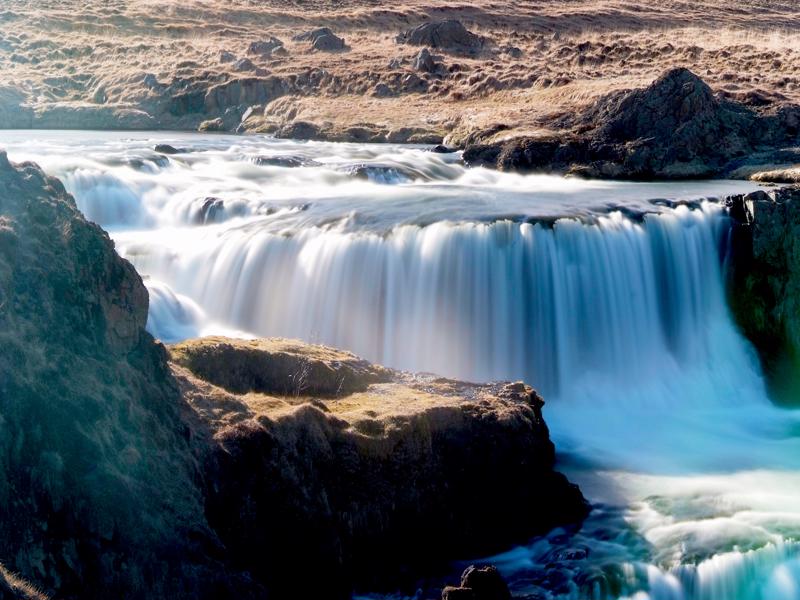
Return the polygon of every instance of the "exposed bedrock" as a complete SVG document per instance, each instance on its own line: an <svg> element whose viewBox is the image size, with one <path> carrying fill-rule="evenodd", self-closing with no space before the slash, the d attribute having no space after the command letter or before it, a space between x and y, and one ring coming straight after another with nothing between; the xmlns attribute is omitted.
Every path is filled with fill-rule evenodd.
<svg viewBox="0 0 800 600"><path fill-rule="evenodd" d="M743 168L750 162L773 163L783 147L797 142L800 107L784 106L770 112L760 113L744 105L718 96L698 77L686 68L678 68L667 72L646 88L627 92L614 93L599 100L583 114L563 119L559 126L565 132L548 136L518 138L486 144L469 143L463 155L467 164L490 166L505 170L559 172L595 177L616 178L682 178L719 176Z"/></svg>
<svg viewBox="0 0 800 600"><path fill-rule="evenodd" d="M147 290L131 265L119 257L106 233L84 219L61 184L31 164L13 165L0 154L0 562L13 574L0 579L0 590L29 581L57 599L130 598L223 598L348 597L353 585L378 589L398 587L454 558L488 554L556 525L580 520L588 509L578 489L553 470L554 450L541 414L542 400L525 384L476 385L396 373L335 350L283 340L237 341L215 338L183 344L172 349L173 360L144 330L148 306Z"/></svg>
<svg viewBox="0 0 800 600"><path fill-rule="evenodd" d="M293 593L307 565L314 565L315 578L303 580L304 593L347 598L352 588L389 590L413 585L418 574L445 568L448 559L496 551L563 523L579 521L587 511L579 490L553 470L554 452L541 413L542 399L523 383L480 385L397 373L368 364L346 352L284 340L240 341L209 337L171 347L175 371L196 418L193 431L210 439L207 516L237 565L262 580L281 596ZM210 384L210 380L242 393L238 396ZM237 377L228 380L228 364Z"/></svg>
<svg viewBox="0 0 800 600"><path fill-rule="evenodd" d="M744 333L753 343L758 350L774 396L778 401L795 404L800 403L800 188L783 188L766 192L760 191L743 196L735 196L728 199L731 215L735 222L732 243L733 252L730 273L730 301L733 313Z"/></svg>
<svg viewBox="0 0 800 600"><path fill-rule="evenodd" d="M133 267L117 255L110 239L99 227L86 221L59 181L45 176L34 164L13 165L0 152L0 430L0 558L7 568L59 598L126 598L206 597L236 586L236 578L208 554L220 545L205 522L200 470L187 440L188 429L181 419L179 391L167 368L165 351L144 330L148 307L147 291Z"/></svg>

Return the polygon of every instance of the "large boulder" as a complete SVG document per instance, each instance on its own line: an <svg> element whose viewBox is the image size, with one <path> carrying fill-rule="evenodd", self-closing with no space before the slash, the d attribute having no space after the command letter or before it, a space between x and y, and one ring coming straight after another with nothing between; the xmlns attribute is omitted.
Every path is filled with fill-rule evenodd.
<svg viewBox="0 0 800 600"><path fill-rule="evenodd" d="M329 27L321 27L293 37L294 41L310 42L311 48L317 51L328 52L336 52L345 50L347 47L343 38L338 37Z"/></svg>
<svg viewBox="0 0 800 600"><path fill-rule="evenodd" d="M460 21L451 19L421 24L398 35L396 39L398 43L419 46L426 46L454 54L473 55L480 53L484 46L485 40L481 37L469 31Z"/></svg>
<svg viewBox="0 0 800 600"><path fill-rule="evenodd" d="M458 556L489 554L558 525L582 519L588 508L578 489L553 470L554 452L541 413L542 399L523 383L479 385L399 373L373 366L341 351L284 340L237 341L213 338L191 342L191 353L202 361L187 359L186 344L171 347L175 373L194 412L192 431L210 441L207 510L210 524L220 536L237 566L261 579L280 597L290 597L311 563L316 577L303 579L303 594L309 597L349 598L353 587L376 590L413 589L419 575L446 567L447 560ZM306 366L322 373L321 381L353 381L336 390L292 387ZM221 380L228 389L253 390L242 396L212 384ZM224 375L229 369L238 375L233 383ZM271 376L254 384L266 372Z"/></svg>

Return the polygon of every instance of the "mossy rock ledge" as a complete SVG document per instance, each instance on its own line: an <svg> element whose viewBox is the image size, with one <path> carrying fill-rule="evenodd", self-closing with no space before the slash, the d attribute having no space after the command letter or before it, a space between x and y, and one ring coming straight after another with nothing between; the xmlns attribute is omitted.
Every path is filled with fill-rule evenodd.
<svg viewBox="0 0 800 600"><path fill-rule="evenodd" d="M99 227L84 220L62 185L32 164L13 164L0 152L0 561L7 568L2 597L196 599L311 597L349 598L352 589L396 589L412 585L416 576L444 568L450 559L490 554L557 525L579 522L589 509L579 490L554 470L554 450L541 414L542 399L523 383L478 385L392 371L340 351L288 340L195 340L166 349L144 330L149 302L141 277L114 250L113 242Z"/></svg>

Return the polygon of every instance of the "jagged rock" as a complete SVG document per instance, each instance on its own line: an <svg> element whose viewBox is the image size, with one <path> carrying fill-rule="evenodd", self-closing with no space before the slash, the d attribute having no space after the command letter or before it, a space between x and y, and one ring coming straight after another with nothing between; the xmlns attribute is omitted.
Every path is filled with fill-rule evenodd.
<svg viewBox="0 0 800 600"><path fill-rule="evenodd" d="M283 42L279 39L273 36L270 36L266 39L252 42L248 47L247 52L248 55L255 56L268 57L276 50L284 46Z"/></svg>
<svg viewBox="0 0 800 600"><path fill-rule="evenodd" d="M753 343L758 351L774 397L780 401L796 405L800 396L800 188L783 188L766 192L759 191L743 196L734 196L727 199L730 212L736 223L733 234L729 292L731 310L743 332Z"/></svg>
<svg viewBox="0 0 800 600"><path fill-rule="evenodd" d="M746 106L716 97L705 83L686 68L671 69L645 89L614 93L598 101L587 111L561 124L573 127L569 133L542 138L519 138L486 144L468 145L465 151L465 161L469 164L491 166L506 170L570 172L592 177L660 178L710 177L735 169L736 163L765 145L788 144L796 141L797 131L779 124L789 119L786 115L759 115Z"/></svg>
<svg viewBox="0 0 800 600"><path fill-rule="evenodd" d="M305 33L298 35L293 38L294 41L301 41L310 42L313 49L318 51L331 52L341 51L346 49L346 45L344 39L337 37L329 27L321 27Z"/></svg>
<svg viewBox="0 0 800 600"><path fill-rule="evenodd" d="M317 139L320 134L320 129L318 125L305 121L295 121L281 128L277 133L277 137L302 140L308 140Z"/></svg>
<svg viewBox="0 0 800 600"><path fill-rule="evenodd" d="M447 154L456 152L457 150L453 148L448 147L442 144L438 144L429 149L430 152L440 154Z"/></svg>
<svg viewBox="0 0 800 600"><path fill-rule="evenodd" d="M264 105L287 93L291 88L284 79L274 76L267 77L247 77L235 79L212 87L205 91L201 100L201 111L211 114L218 114L223 113L229 108L236 108L255 105Z"/></svg>
<svg viewBox="0 0 800 600"><path fill-rule="evenodd" d="M242 58L235 61L232 66L233 69L239 71L252 71L256 70L257 66L248 58Z"/></svg>
<svg viewBox="0 0 800 600"><path fill-rule="evenodd" d="M419 51L412 64L414 70L427 73L432 73L436 72L439 66L427 48L424 48Z"/></svg>
<svg viewBox="0 0 800 600"><path fill-rule="evenodd" d="M475 55L481 51L484 45L484 39L466 29L460 21L454 20L444 20L435 22L426 23L413 28L397 36L397 42L410 45L425 46L456 54Z"/></svg>
<svg viewBox="0 0 800 600"><path fill-rule="evenodd" d="M204 224L216 222L218 218L224 213L225 206L223 200L215 197L209 197L204 199L200 209L193 219L195 224Z"/></svg>
<svg viewBox="0 0 800 600"><path fill-rule="evenodd" d="M221 50L218 56L219 62L224 63L234 63L237 59L236 55L229 51Z"/></svg>

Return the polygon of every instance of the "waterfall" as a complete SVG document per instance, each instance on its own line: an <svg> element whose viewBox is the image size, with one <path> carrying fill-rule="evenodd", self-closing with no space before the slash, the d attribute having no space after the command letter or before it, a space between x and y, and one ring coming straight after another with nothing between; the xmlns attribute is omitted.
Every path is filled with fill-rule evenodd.
<svg viewBox="0 0 800 600"><path fill-rule="evenodd" d="M589 374L615 380L646 379L669 368L681 368L731 354L726 346L735 334L727 316L719 260L728 222L718 207L707 204L703 210L676 209L672 213L648 216L640 224L615 213L589 224L563 218L552 226L512 222L452 224L444 221L426 227L402 226L384 235L355 233L309 228L290 235L269 233L254 227L202 230L186 241L169 234L147 240L147 246L121 238L121 247L141 270L172 284L176 290L196 300L214 318L255 334L297 337L347 348L372 360L399 368L473 380L527 378L548 396L556 396Z"/></svg>
<svg viewBox="0 0 800 600"><path fill-rule="evenodd" d="M755 353L733 324L726 304L723 268L730 223L719 203L676 201L750 191L755 184L742 182L625 183L587 181L463 168L455 155L436 155L417 148L276 141L256 137L194 136L160 139L188 150L168 159L153 154L151 134L103 134L80 140L53 132L38 142L27 131L9 141L11 158L35 160L62 179L88 217L109 229L119 251L143 274L150 293L149 330L166 342L209 334L295 337L341 347L388 366L475 381L524 379L545 395L544 414L561 457L559 464L594 503L595 510L579 531L558 530L493 558L518 594L566 600L784 600L800 598L800 422L797 411L782 411L769 403Z"/></svg>

